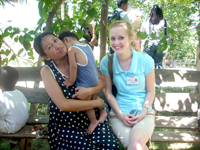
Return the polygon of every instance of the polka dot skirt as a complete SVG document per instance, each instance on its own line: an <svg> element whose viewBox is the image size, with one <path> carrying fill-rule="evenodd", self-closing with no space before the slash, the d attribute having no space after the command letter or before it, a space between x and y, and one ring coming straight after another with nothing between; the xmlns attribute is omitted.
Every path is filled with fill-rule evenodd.
<svg viewBox="0 0 200 150"><path fill-rule="evenodd" d="M49 122L48 129L49 133L48 137L50 148L53 150L108 150L117 150L119 149L118 145L118 141L113 133L110 128L107 122L98 125L95 130L91 135L87 135L86 131L87 131L90 122L85 111L75 112L63 112L57 108L57 107L49 97L49 112L50 110L49 118ZM75 92L75 87L73 86L66 88L63 83L63 79L62 77L64 76L56 67L52 60L48 65L61 88L66 98L71 98L71 97ZM99 113L98 109L95 109L95 111L97 119L98 119L99 115Z"/></svg>

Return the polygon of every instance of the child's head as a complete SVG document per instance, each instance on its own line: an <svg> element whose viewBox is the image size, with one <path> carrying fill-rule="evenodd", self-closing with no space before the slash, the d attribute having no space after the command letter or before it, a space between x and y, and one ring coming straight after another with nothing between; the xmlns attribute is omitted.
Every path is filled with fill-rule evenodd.
<svg viewBox="0 0 200 150"><path fill-rule="evenodd" d="M111 29L119 27L123 27L123 28L125 32L127 36L128 34L128 38L129 40L134 38L134 34L132 26L129 22L122 20L118 20L114 22L110 25L109 30L109 35L111 30ZM132 40L131 44L130 42L130 47L131 47L136 50L139 51L140 51L140 50L136 44L134 40ZM110 34L109 37L111 40Z"/></svg>
<svg viewBox="0 0 200 150"><path fill-rule="evenodd" d="M0 68L0 85L3 89L5 91L10 91L14 90L15 85L17 82L19 78L19 75L16 69L8 66L4 66Z"/></svg>
<svg viewBox="0 0 200 150"><path fill-rule="evenodd" d="M118 0L117 3L118 8L120 8L124 10L124 11L128 11L128 0Z"/></svg>
<svg viewBox="0 0 200 150"><path fill-rule="evenodd" d="M65 45L67 49L73 45L72 41L79 41L79 40L78 36L74 33L70 31L64 31L59 34L59 39L62 40Z"/></svg>
<svg viewBox="0 0 200 150"><path fill-rule="evenodd" d="M135 20L133 23L133 30L135 30L139 31L142 25L142 20Z"/></svg>

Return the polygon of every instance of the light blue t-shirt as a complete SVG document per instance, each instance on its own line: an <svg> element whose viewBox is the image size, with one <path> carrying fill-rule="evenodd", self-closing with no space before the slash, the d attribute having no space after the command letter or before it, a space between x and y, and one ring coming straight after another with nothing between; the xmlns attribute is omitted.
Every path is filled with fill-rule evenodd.
<svg viewBox="0 0 200 150"><path fill-rule="evenodd" d="M119 64L118 59L116 54L114 53L112 70L113 72L113 83L114 83L116 87L118 92L117 91L116 99L121 111L124 113L130 113L130 111L134 109L138 110L138 114L140 114L144 103L147 92L145 81L145 76L149 74L154 68L154 61L149 55L139 52L136 51L132 49L133 54L132 59L131 67L130 67L129 71L123 71ZM108 56L104 56L104 57L101 62L100 67L100 71L107 76L111 76L109 75L108 66ZM127 77L133 77L138 78L138 84L127 84ZM151 108L150 106L149 111L152 110L152 106ZM134 72L134 77L133 75Z"/></svg>

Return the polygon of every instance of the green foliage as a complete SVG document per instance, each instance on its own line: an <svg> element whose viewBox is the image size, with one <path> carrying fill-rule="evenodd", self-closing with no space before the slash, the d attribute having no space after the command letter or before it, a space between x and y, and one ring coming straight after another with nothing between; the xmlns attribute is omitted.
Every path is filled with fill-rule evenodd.
<svg viewBox="0 0 200 150"><path fill-rule="evenodd" d="M83 32L81 29L82 24L84 23L88 24L92 19L97 22L95 27L98 34L100 30L101 12L102 4L106 4L104 0L93 0L91 1L73 0L74 1L68 0L65 1L65 18L63 21L61 18L61 13L60 6L56 6L57 0L46 1L48 0L38 0L38 7L40 18L37 23L37 28L34 30L25 29L21 29L14 27L8 27L4 30L0 30L0 46L5 43L6 47L1 47L1 51L3 56L2 65L7 65L11 60L11 62L15 61L18 62L18 59L28 55L28 59L33 60L34 56L32 45L33 40L39 33L44 31L47 20L49 16L55 8L59 8L54 17L50 30L57 34L61 31L66 30L71 30L77 33L79 38L83 37ZM161 40L161 46L159 47L159 51L167 51L167 55L168 59L194 59L197 43L198 39L199 41L200 33L199 28L195 29L194 27L196 22L191 16L194 14L199 15L199 5L198 1L184 0L180 1L176 0L170 0L166 1L162 0L156 1L145 1L136 0L132 1L129 1L130 8L135 8L139 9L144 12L142 19L143 20L147 19L153 4L158 4L162 6L163 10L164 16L167 20L170 26L167 30L170 36L164 36ZM12 50L9 45L6 45L11 38L15 43L21 44L22 48ZM110 0L109 5L108 14L112 13L117 7L116 0ZM144 33L138 32L137 37L143 39L147 39L144 45L148 45L148 41L147 37ZM69 6L70 2L74 5L73 8L72 16L68 16ZM173 38L173 42L167 45L168 38ZM152 33L151 38L153 38L156 36ZM0 1L0 5L4 1ZM200 59L200 53L199 56Z"/></svg>
<svg viewBox="0 0 200 150"><path fill-rule="evenodd" d="M2 59L1 65L8 65L9 62L16 61L19 63L19 61L18 59L23 57L28 56L28 59L33 60L34 58L32 49L31 44L34 38L35 32L34 30L30 30L29 32L29 29L25 28L22 30L16 27L12 27L10 26L4 29L5 30L0 30L1 33L0 40L1 41L0 46L3 44L5 44L6 47L2 47L1 51ZM8 40L13 39L14 43L18 43L22 45L23 48L18 49L12 49L11 47L6 41L6 40L10 41Z"/></svg>
<svg viewBox="0 0 200 150"><path fill-rule="evenodd" d="M37 104L38 112L37 110L37 115L45 115L46 114L46 110L47 106L46 104Z"/></svg>
<svg viewBox="0 0 200 150"><path fill-rule="evenodd" d="M165 1L163 0L147 2L146 0L145 4L143 1L135 0L137 1L131 1L129 2L129 6L134 6L134 8L137 8L144 12L143 17L142 15L142 20L144 20L148 18L153 4L157 4L162 6L162 9L164 14L164 18L166 18L170 26L167 30L170 36L173 40L172 44L167 45L167 39L170 37L166 37L166 36L161 39L161 45L159 48L160 51L167 51L167 55L168 59L195 59L195 53L197 45L198 37L200 36L196 33L198 32L195 28L195 26L196 22L194 17L191 16L198 15L199 17L199 4L197 1L187 0L178 1L170 0ZM139 35L136 36L140 37L138 38L145 39Z"/></svg>

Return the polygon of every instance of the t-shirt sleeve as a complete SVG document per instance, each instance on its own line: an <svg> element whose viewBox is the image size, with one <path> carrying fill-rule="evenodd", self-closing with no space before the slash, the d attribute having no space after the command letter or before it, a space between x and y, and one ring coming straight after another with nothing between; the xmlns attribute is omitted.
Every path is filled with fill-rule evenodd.
<svg viewBox="0 0 200 150"><path fill-rule="evenodd" d="M109 75L108 66L108 57L106 54L106 57L105 55L101 61L100 66L100 71L107 76L111 76Z"/></svg>
<svg viewBox="0 0 200 150"><path fill-rule="evenodd" d="M122 20L129 22L131 25L132 23L132 22L130 18L129 17L127 12L124 12L120 13L120 18L121 16Z"/></svg>
<svg viewBox="0 0 200 150"><path fill-rule="evenodd" d="M144 66L145 70L144 68L145 76L149 74L154 68L154 64L155 66L154 61L152 58L152 56L151 58L148 54L144 54L144 59L145 63L144 61Z"/></svg>

